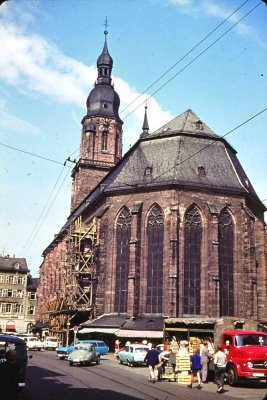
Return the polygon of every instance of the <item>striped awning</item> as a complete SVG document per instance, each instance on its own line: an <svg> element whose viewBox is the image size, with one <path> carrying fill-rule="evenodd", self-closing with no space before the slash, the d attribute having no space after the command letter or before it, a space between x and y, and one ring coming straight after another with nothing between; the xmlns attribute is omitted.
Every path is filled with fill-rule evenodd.
<svg viewBox="0 0 267 400"><path fill-rule="evenodd" d="M93 327L89 328L83 328L77 332L80 334L93 333L100 333L113 334L117 332L118 330L118 328L102 328Z"/></svg>
<svg viewBox="0 0 267 400"><path fill-rule="evenodd" d="M140 338L154 338L163 339L163 331L158 331L138 330L128 330L120 329L116 331L115 335L118 337Z"/></svg>

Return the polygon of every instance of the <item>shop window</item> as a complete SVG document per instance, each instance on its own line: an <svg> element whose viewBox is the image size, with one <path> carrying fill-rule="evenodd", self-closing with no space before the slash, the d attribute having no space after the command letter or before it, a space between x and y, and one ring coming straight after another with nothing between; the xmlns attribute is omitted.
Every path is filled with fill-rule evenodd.
<svg viewBox="0 0 267 400"><path fill-rule="evenodd" d="M219 267L220 289L220 316L234 316L234 287L233 264L233 224L232 219L228 211L224 210L219 217Z"/></svg>
<svg viewBox="0 0 267 400"><path fill-rule="evenodd" d="M132 218L130 212L126 206L120 213L117 220L116 233L116 273L115 296L115 312L123 313L127 312L128 280L129 267L130 249L131 227L131 222Z"/></svg>
<svg viewBox="0 0 267 400"><path fill-rule="evenodd" d="M148 216L147 225L147 283L146 306L146 313L162 313L163 293L163 248L164 226L164 215L162 210L158 205L154 205Z"/></svg>
<svg viewBox="0 0 267 400"><path fill-rule="evenodd" d="M200 213L195 205L188 210L185 216L184 241L184 314L200 315L200 281L201 259L201 248L202 226Z"/></svg>

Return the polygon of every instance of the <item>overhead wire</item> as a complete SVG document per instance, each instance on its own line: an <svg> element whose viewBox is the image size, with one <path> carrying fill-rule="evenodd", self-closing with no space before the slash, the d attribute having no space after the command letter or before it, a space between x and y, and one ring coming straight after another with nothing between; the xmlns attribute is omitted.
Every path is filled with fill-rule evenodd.
<svg viewBox="0 0 267 400"><path fill-rule="evenodd" d="M175 63L170 67L161 75L153 82L147 87L132 101L124 108L121 110L121 114L122 113L127 109L134 103L144 94L163 78L165 76L176 66L182 61L198 47L217 30L225 23L250 0L246 0L236 9L227 17L219 24L213 29L205 36Z"/></svg>
<svg viewBox="0 0 267 400"><path fill-rule="evenodd" d="M61 175L62 175L64 168L64 166L57 181L53 188L52 192L51 192L49 197L34 227L34 229L31 234L27 242L27 248L25 244L25 247L23 253L24 254L28 251L33 242L36 238L46 219L53 205L56 200L59 193L60 192L63 185L64 184L69 173L69 169L63 179L56 193L43 218L37 229L38 222L40 221L40 220L45 210L45 209L49 202L50 198L51 198L54 191Z"/></svg>
<svg viewBox="0 0 267 400"><path fill-rule="evenodd" d="M160 80L178 64L187 56L191 53L213 33L228 20L240 9L250 0L246 0L223 21L217 26L207 35L200 41L179 60L172 66L154 82L142 93L135 99L125 108L121 111L124 111L132 104L140 98L142 94L156 84ZM150 98L157 93L164 87L169 83L179 74L184 70L196 60L223 37L230 31L247 16L258 7L262 3L260 2L252 9L241 18L231 27L218 38L198 55L166 82L162 86L152 93L149 97ZM8 148L46 160L52 162L63 165L65 165L61 162L26 151L10 146L0 143L0 145L4 146ZM130 115L138 108L143 104L140 104L125 116L123 120L124 120ZM223 136L225 136L231 132L229 132ZM76 150L71 154L73 154L78 150ZM39 220L38 218L38 222L35 224L38 224ZM41 216L44 211L43 209ZM39 232L40 227L37 231ZM30 244L33 242L31 240Z"/></svg>
<svg viewBox="0 0 267 400"><path fill-rule="evenodd" d="M147 97L146 101L147 101L151 98L157 93L161 90L167 85L182 72L187 68L200 57L205 53L221 39L228 33L244 19L258 7L263 3L259 2L258 4L249 11L233 25L207 47L195 57L181 69L156 90L151 94ZM143 102L138 105L122 119L124 121L139 108L143 105Z"/></svg>

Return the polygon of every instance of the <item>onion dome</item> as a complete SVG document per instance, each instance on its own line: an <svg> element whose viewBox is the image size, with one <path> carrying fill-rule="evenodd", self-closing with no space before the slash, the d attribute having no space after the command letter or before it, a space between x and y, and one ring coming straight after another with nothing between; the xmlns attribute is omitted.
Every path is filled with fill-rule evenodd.
<svg viewBox="0 0 267 400"><path fill-rule="evenodd" d="M110 117L114 117L120 120L119 115L120 98L116 91L115 91L112 83L111 74L113 64L113 60L108 51L107 42L107 31L104 31L105 37L103 50L97 61L98 77L94 87L90 93L87 99L86 106L87 104L87 114L85 118L95 116Z"/></svg>

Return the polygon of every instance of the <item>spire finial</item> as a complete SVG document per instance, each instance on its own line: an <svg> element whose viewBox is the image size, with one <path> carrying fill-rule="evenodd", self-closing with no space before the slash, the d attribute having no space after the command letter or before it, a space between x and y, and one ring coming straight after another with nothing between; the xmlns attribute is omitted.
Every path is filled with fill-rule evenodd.
<svg viewBox="0 0 267 400"><path fill-rule="evenodd" d="M106 15L104 23L105 28L104 35L105 33L105 37L108 33L107 29L109 25L108 22L107 16Z"/></svg>
<svg viewBox="0 0 267 400"><path fill-rule="evenodd" d="M140 138L143 138L148 136L149 134L149 128L147 114L148 103L148 99L146 99L144 103L145 103L145 111L143 124L142 128L143 132L141 133Z"/></svg>

